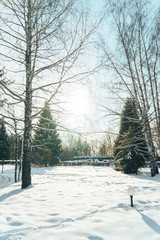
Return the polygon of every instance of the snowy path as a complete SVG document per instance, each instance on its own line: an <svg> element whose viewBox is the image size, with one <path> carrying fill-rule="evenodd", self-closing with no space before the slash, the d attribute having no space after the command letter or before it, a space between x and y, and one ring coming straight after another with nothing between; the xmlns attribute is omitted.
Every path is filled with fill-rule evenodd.
<svg viewBox="0 0 160 240"><path fill-rule="evenodd" d="M25 190L20 190L20 184L13 184L5 188L0 188L0 240L57 240L138 240L160 240L160 175L153 178L147 176L130 176L119 173L108 167L99 167L85 166L83 167L62 167L33 169L33 176L32 178L33 186ZM130 208L130 200L127 194L127 190L129 186L134 186L136 190L136 194L134 198L134 208Z"/></svg>

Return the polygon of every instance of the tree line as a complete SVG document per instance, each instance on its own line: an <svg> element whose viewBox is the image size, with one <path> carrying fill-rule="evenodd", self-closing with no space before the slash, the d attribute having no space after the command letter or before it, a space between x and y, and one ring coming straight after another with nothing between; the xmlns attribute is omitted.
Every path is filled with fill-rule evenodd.
<svg viewBox="0 0 160 240"><path fill-rule="evenodd" d="M46 102L44 107L36 124L32 135L31 148L31 163L36 166L53 166L57 165L61 161L72 160L76 156L90 156L94 154L93 148L97 148L89 143L84 139L79 136L69 135L63 139L60 135L57 129L57 124L52 115L52 111L48 103ZM14 134L9 134L6 129L7 123L1 118L0 125L0 160L7 160L11 159L18 160L22 160L23 150L23 139L21 135L17 136ZM107 155L108 153L106 140L104 140L104 143L99 146L97 153L99 155ZM109 142L108 144L108 150L110 147ZM18 178L16 176L15 180L16 182ZM104 144L106 149L104 151ZM15 172L18 174L18 171Z"/></svg>
<svg viewBox="0 0 160 240"><path fill-rule="evenodd" d="M98 150L95 154L102 156L114 156L116 161L115 164L116 169L124 172L125 173L137 173L139 168L144 167L149 158L149 153L143 129L143 124L140 118L136 104L133 99L128 98L123 108L121 116L119 134L113 143L110 135L106 135L106 138L99 145ZM93 156L95 153L96 146L92 145L80 137L76 137L72 135L68 135L63 142L57 130L57 126L56 122L53 118L51 109L47 102L46 102L43 110L37 123L32 136L32 141L31 148L32 146L31 163L37 166L52 166L57 165L60 161L73 160L75 156ZM22 155L22 136L8 135L3 120L1 120L0 125L0 159L2 160L11 159L20 160ZM17 168L15 174L15 181L17 181Z"/></svg>

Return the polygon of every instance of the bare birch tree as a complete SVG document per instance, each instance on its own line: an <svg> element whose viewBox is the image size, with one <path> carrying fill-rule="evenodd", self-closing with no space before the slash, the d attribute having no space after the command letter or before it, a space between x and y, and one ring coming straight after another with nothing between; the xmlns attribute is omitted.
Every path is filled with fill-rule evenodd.
<svg viewBox="0 0 160 240"><path fill-rule="evenodd" d="M83 7L81 1L75 0L63 0L59 1L55 0L1 0L0 5L1 12L0 19L0 51L1 61L5 66L6 70L15 82L7 84L6 80L0 82L3 93L15 104L21 107L24 105L24 117L21 119L24 123L23 161L22 172L22 188L28 187L31 183L31 163L30 161L31 147L32 120L41 112L42 98L49 102L54 98L64 84L76 81L89 75L91 70L79 69L80 58L84 52L85 47L89 43L89 39L95 31L97 26L91 27L88 20L88 13Z"/></svg>
<svg viewBox="0 0 160 240"><path fill-rule="evenodd" d="M123 87L123 92L126 88L126 93L135 99L137 105L143 122L145 136L148 144L148 148L150 156L151 177L158 173L158 168L155 159L155 150L151 128L153 122L155 122L158 130L160 126L159 109L159 95L160 89L157 81L159 74L158 64L159 60L159 52L158 45L155 34L155 20L151 15L151 11L148 0L135 0L131 1L129 0L115 1L107 0L107 8L111 15L114 24L114 28L117 38L118 47L116 47L116 51L111 53L103 44L103 48L106 59L106 65L115 72Z"/></svg>

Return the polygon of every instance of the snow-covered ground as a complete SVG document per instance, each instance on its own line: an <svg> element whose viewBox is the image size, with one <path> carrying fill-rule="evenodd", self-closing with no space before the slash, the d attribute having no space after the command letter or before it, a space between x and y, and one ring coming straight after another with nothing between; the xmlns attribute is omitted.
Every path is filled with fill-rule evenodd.
<svg viewBox="0 0 160 240"><path fill-rule="evenodd" d="M90 240L160 240L160 175L150 178L149 169L143 169L142 174L136 175L126 175L115 171L109 167L96 167L90 166L68 167L40 168L32 168L32 186L22 191L20 183L13 184L14 174L13 166L5 166L3 176L0 172L0 240ZM130 207L130 199L126 191L130 186L134 187L136 192L134 199L134 207Z"/></svg>

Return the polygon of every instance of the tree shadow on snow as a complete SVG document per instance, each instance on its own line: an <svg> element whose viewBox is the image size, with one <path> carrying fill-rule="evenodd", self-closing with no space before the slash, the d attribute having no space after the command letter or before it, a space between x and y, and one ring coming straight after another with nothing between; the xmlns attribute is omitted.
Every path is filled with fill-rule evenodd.
<svg viewBox="0 0 160 240"><path fill-rule="evenodd" d="M144 222L155 232L159 234L160 234L160 225L152 219L149 217L145 215L141 212L137 210L137 212L141 215Z"/></svg>
<svg viewBox="0 0 160 240"><path fill-rule="evenodd" d="M91 240L105 240L101 238L102 237L92 236L88 236L88 239Z"/></svg>
<svg viewBox="0 0 160 240"><path fill-rule="evenodd" d="M7 193L6 193L1 196L0 197L0 202L1 202L10 197L14 195L16 195L20 193L26 189L16 189L11 191Z"/></svg>
<svg viewBox="0 0 160 240"><path fill-rule="evenodd" d="M149 181L147 180L155 182L160 182L160 174L158 174L153 177L151 177L151 173L148 171L144 169L142 172L138 172L137 176L136 174L128 174L128 176L130 176L134 178L137 178L142 180L146 180Z"/></svg>

